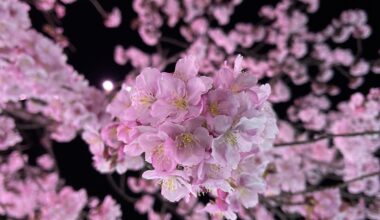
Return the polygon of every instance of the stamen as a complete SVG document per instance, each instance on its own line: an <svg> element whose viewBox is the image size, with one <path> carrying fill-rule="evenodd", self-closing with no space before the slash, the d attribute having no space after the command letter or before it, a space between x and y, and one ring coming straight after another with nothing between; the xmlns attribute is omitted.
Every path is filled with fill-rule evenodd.
<svg viewBox="0 0 380 220"><path fill-rule="evenodd" d="M184 133L179 136L180 142L181 147L185 147L188 146L194 142L194 139L192 134L188 133Z"/></svg>
<svg viewBox="0 0 380 220"><path fill-rule="evenodd" d="M185 99L184 98L180 98L175 100L174 101L174 105L178 108L184 110L187 108L187 103Z"/></svg>
<svg viewBox="0 0 380 220"><path fill-rule="evenodd" d="M211 116L212 115L214 116L219 115L218 107L217 103L213 102L212 102L209 107L210 109Z"/></svg>
<svg viewBox="0 0 380 220"><path fill-rule="evenodd" d="M173 177L169 177L168 179L164 180L162 186L170 191L173 191L177 189L177 187L175 183L175 178Z"/></svg>
<svg viewBox="0 0 380 220"><path fill-rule="evenodd" d="M159 144L161 145L158 145L154 152L158 155L161 156L164 154L164 148L163 144Z"/></svg>
<svg viewBox="0 0 380 220"><path fill-rule="evenodd" d="M224 136L227 142L232 145L236 145L238 144L237 137L231 132L227 132Z"/></svg>
<svg viewBox="0 0 380 220"><path fill-rule="evenodd" d="M155 99L154 97L149 95L146 95L142 97L141 96L140 100L139 100L141 104L147 107L148 107L152 104L154 103Z"/></svg>

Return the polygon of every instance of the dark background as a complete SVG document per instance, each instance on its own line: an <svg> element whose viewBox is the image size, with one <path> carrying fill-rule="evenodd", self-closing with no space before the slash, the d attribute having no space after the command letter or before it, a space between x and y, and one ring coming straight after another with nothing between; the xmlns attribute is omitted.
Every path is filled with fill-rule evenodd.
<svg viewBox="0 0 380 220"><path fill-rule="evenodd" d="M89 0L78 0L77 2L67 7L67 15L62 21L62 26L65 34L76 49L75 51L66 50L68 57L68 62L79 72L85 75L91 85L101 88L101 82L105 79L111 79L115 81L122 81L131 67L117 65L113 60L114 45L120 44L126 47L133 45L149 52L155 49L144 45L136 31L131 30L130 23L137 16L132 9L132 1L122 0L99 0L100 4L109 12L113 6L117 6L122 10L123 18L121 26L116 29L109 29L104 27L102 19ZM58 158L58 164L60 168L62 177L66 180L66 184L72 186L76 189L85 188L90 196L98 196L102 198L107 194L111 194L122 206L124 219L145 219L146 217L138 216L131 205L123 201L108 185L106 178L91 167L91 156L85 143L77 137L73 142L65 144L56 143L54 150ZM380 21L378 1L374 0L353 0L335 1L321 0L321 9L310 17L309 29L317 31L329 24L332 18L338 17L343 10L360 8L368 12L369 23L372 27L373 32L370 38L363 42L363 56L370 59L376 58L380 42ZM236 8L230 27L237 21L258 22L258 10L262 5L277 2L272 0L247 0ZM369 88L380 85L379 77L368 76L365 85L360 87L359 91L367 92ZM44 22L44 18L41 13L33 9L31 15L34 26L39 30ZM332 101L336 102L347 99L354 91L347 88ZM295 96L305 95L308 85L292 90ZM276 110L281 113L285 111L284 106L279 105ZM164 49L177 50L177 48L172 48L166 44ZM348 42L347 46L354 48L354 42Z"/></svg>

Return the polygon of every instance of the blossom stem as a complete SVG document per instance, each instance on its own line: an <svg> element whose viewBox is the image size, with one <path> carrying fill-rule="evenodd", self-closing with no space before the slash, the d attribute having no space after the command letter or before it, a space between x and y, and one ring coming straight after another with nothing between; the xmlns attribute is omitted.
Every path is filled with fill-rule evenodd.
<svg viewBox="0 0 380 220"><path fill-rule="evenodd" d="M347 133L341 134L325 134L318 137L314 139L301 141L290 142L284 143L278 143L273 145L276 147L285 147L299 145L308 144L317 142L321 140L334 138L339 137L353 137L357 136L374 135L379 135L380 133L380 131L364 131L362 132Z"/></svg>

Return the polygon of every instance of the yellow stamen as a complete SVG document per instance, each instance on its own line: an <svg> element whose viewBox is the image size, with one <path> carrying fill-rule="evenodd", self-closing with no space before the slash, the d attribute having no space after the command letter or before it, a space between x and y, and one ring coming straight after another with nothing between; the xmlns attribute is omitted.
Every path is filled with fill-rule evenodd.
<svg viewBox="0 0 380 220"><path fill-rule="evenodd" d="M192 134L188 133L184 133L179 136L180 143L180 147L184 147L188 146L194 142L194 139Z"/></svg>
<svg viewBox="0 0 380 220"><path fill-rule="evenodd" d="M212 102L209 107L210 109L210 113L214 116L218 115L219 114L218 107L217 103L213 102Z"/></svg>
<svg viewBox="0 0 380 220"><path fill-rule="evenodd" d="M230 177L227 181L230 185L231 187L236 188L237 188L237 184L236 181L231 178Z"/></svg>
<svg viewBox="0 0 380 220"><path fill-rule="evenodd" d="M164 148L163 144L159 144L161 145L158 145L154 152L159 155L160 155L160 156L164 154Z"/></svg>
<svg viewBox="0 0 380 220"><path fill-rule="evenodd" d="M154 97L148 95L144 95L146 96L141 97L139 101L140 101L141 104L145 106L149 106L155 101Z"/></svg>
<svg viewBox="0 0 380 220"><path fill-rule="evenodd" d="M237 142L237 137L231 132L227 132L224 136L227 142L232 145L237 145L238 141Z"/></svg>
<svg viewBox="0 0 380 220"><path fill-rule="evenodd" d="M169 178L163 181L162 187L163 187L169 190L169 191L173 191L177 189L175 182L175 178L173 177L169 177Z"/></svg>
<svg viewBox="0 0 380 220"><path fill-rule="evenodd" d="M218 172L222 169L221 168L220 166L215 164L211 164L210 166L211 170L215 172Z"/></svg>
<svg viewBox="0 0 380 220"><path fill-rule="evenodd" d="M174 101L174 105L179 109L185 110L187 107L187 103L185 99L183 98L179 98L175 100Z"/></svg>

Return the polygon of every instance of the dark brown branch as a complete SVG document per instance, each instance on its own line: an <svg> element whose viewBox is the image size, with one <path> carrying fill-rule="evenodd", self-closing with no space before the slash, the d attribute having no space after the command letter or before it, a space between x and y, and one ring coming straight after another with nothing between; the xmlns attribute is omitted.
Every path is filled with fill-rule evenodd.
<svg viewBox="0 0 380 220"><path fill-rule="evenodd" d="M356 62L359 61L360 58L362 54L363 50L362 40L358 38L357 40L356 38L356 53L355 60Z"/></svg>
<svg viewBox="0 0 380 220"><path fill-rule="evenodd" d="M189 46L189 44L173 38L167 37L161 37L160 40L161 42L171 44L175 46L182 47L180 48L187 49Z"/></svg>
<svg viewBox="0 0 380 220"><path fill-rule="evenodd" d="M21 109L19 109L11 107L6 107L8 108L3 109L3 112L8 115L13 117L16 118L26 121L34 122L36 124L40 124L38 125L45 126L51 124L53 121L43 116L36 114L32 114L26 111L24 111Z"/></svg>
<svg viewBox="0 0 380 220"><path fill-rule="evenodd" d="M89 0L93 5L100 15L105 19L107 18L108 14L103 8L97 0Z"/></svg>
<svg viewBox="0 0 380 220"><path fill-rule="evenodd" d="M348 72L343 68L340 66L334 66L335 69L344 76L348 79L353 79L354 77Z"/></svg>
<svg viewBox="0 0 380 220"><path fill-rule="evenodd" d="M358 136L373 135L380 134L380 131L362 131L364 132L359 132L340 134L325 134L318 137L314 139L301 141L290 142L284 143L280 143L274 144L274 147L284 147L291 146L308 144L317 142L321 140L334 138L339 137L353 137Z"/></svg>
<svg viewBox="0 0 380 220"><path fill-rule="evenodd" d="M107 180L109 183L109 184L114 191L126 201L130 203L134 203L139 199L130 196L126 194L123 190L124 189L120 189L115 182L111 174L108 174L107 176L106 174Z"/></svg>

